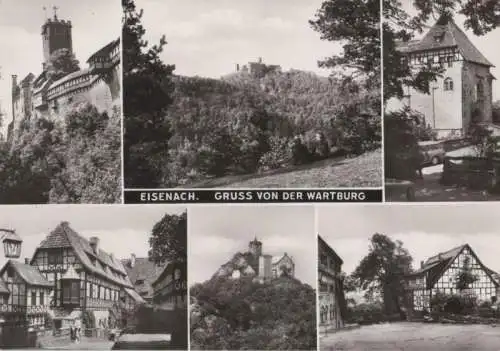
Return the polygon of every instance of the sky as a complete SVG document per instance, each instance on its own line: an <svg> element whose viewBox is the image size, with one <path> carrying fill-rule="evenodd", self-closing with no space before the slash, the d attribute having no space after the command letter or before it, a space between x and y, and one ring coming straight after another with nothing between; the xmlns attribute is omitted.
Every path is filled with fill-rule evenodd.
<svg viewBox="0 0 500 351"><path fill-rule="evenodd" d="M500 100L500 82L497 80L500 79L500 51L498 45L493 45L496 43L500 43L500 27L481 37L475 36L472 30L466 30L464 26L465 17L456 14L455 20L456 24L465 32L469 39L484 56L495 66L491 70L492 74L498 79L493 81L493 101ZM414 0L400 0L405 10L412 15L415 14L415 10L412 4L413 4ZM428 24L428 25L432 26L437 19L431 19ZM422 34L425 35L426 31ZM420 36L416 38L422 37Z"/></svg>
<svg viewBox="0 0 500 351"><path fill-rule="evenodd" d="M146 36L150 43L157 43L164 33L168 42L162 57L164 62L176 65L175 74L192 76L196 75L215 78L233 72L237 63L241 65L262 57L264 63L281 65L284 70L292 68L315 72L327 76L330 72L317 68L317 61L339 52L340 45L320 40L320 35L311 28L308 22L321 6L322 0L251 0L212 0L208 1L192 0L136 0L137 7L144 10L143 23L146 30Z"/></svg>
<svg viewBox="0 0 500 351"><path fill-rule="evenodd" d="M31 258L35 249L47 235L63 221L69 222L70 227L82 236L88 238L96 235L100 240L99 246L108 253L113 253L116 258L129 258L133 252L138 257L147 257L149 246L148 239L154 225L166 214L179 214L185 211L185 207L166 205L127 205L123 206L99 205L21 205L19 206L0 206L0 228L14 230L23 240L20 260L24 261L25 256ZM5 263L3 244L0 250L0 267Z"/></svg>
<svg viewBox="0 0 500 351"><path fill-rule="evenodd" d="M0 72L3 78L0 82L0 106L6 115L4 129L11 119L11 75L17 74L19 79L23 79L30 71L37 76L41 71L43 58L41 29L46 17L43 8L51 9L54 5L58 7L57 13L58 19L71 20L72 26L73 49L76 57L80 62L81 68L85 67L88 57L102 47L120 36L122 11L120 0L67 0L55 2L44 0L0 0ZM47 16L53 17L53 10L47 10Z"/></svg>
<svg viewBox="0 0 500 351"><path fill-rule="evenodd" d="M499 253L500 241L500 203L476 203L448 205L450 204L392 205L364 205L318 206L318 232L343 260L343 271L348 274L352 273L361 259L368 253L369 239L375 233L385 234L393 240L401 240L414 259L413 264L414 269L420 268L420 263L432 256L464 244L469 244L484 265L495 271L500 272L500 257Z"/></svg>
<svg viewBox="0 0 500 351"><path fill-rule="evenodd" d="M188 218L188 250L189 254L188 269L189 279L191 283L203 282L211 278L214 273L224 264L228 262L236 252L246 252L248 248L248 243L256 237L262 242L263 253L277 256L286 253L295 260L295 278L316 288L317 247L315 228L314 206L241 206L237 205L221 206L194 206L189 209Z"/></svg>

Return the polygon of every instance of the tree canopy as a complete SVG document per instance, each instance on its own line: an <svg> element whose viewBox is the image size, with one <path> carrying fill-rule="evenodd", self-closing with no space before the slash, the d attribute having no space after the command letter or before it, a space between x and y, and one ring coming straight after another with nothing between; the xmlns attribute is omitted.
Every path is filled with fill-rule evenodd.
<svg viewBox="0 0 500 351"><path fill-rule="evenodd" d="M153 226L149 243L151 248L148 255L154 262L161 263L176 261L186 262L187 258L187 212L184 212L180 215L175 215L165 214L163 218Z"/></svg>
<svg viewBox="0 0 500 351"><path fill-rule="evenodd" d="M46 70L49 77L53 80L57 80L69 74L80 70L79 62L76 58L73 52L68 49L59 49L54 51L51 55L47 64Z"/></svg>
<svg viewBox="0 0 500 351"><path fill-rule="evenodd" d="M402 241L393 241L385 235L376 233L370 238L369 251L367 255L362 259L351 276L357 283L358 288L365 291L365 297L370 300L381 298L387 315L402 313L401 307L404 289L404 275L410 273L412 258L407 249L403 247Z"/></svg>

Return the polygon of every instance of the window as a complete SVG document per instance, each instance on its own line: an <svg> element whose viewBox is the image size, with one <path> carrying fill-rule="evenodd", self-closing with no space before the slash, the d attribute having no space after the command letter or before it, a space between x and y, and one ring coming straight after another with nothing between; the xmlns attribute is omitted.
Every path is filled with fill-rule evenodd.
<svg viewBox="0 0 500 351"><path fill-rule="evenodd" d="M79 305L80 295L80 286L79 281L64 281L63 284L63 294L62 303L65 305Z"/></svg>
<svg viewBox="0 0 500 351"><path fill-rule="evenodd" d="M49 252L48 255L48 264L50 265L61 264L63 261L63 257L61 252Z"/></svg>
<svg viewBox="0 0 500 351"><path fill-rule="evenodd" d="M453 91L454 87L453 86L453 80L449 77L444 80L444 90L447 91Z"/></svg>
<svg viewBox="0 0 500 351"><path fill-rule="evenodd" d="M39 298L40 300L39 304L43 306L44 304L45 306L44 293L45 292L40 292Z"/></svg>
<svg viewBox="0 0 500 351"><path fill-rule="evenodd" d="M31 295L31 304L32 306L36 306L37 305L36 300L36 292L32 292Z"/></svg>
<svg viewBox="0 0 500 351"><path fill-rule="evenodd" d="M144 280L140 279L136 281L135 285L143 285L144 284Z"/></svg>

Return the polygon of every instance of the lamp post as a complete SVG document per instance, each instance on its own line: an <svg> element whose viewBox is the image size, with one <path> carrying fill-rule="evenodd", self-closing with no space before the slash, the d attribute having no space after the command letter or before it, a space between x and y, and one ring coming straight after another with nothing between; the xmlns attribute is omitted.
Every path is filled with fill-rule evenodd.
<svg viewBox="0 0 500 351"><path fill-rule="evenodd" d="M0 238L3 244L5 257L15 259L19 258L21 254L21 245L23 240L21 238L14 230L6 229L0 229Z"/></svg>

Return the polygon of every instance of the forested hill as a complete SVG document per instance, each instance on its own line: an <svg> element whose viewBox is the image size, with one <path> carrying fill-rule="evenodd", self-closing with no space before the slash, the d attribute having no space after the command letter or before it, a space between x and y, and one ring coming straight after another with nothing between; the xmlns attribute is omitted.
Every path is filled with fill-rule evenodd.
<svg viewBox="0 0 500 351"><path fill-rule="evenodd" d="M338 81L302 71L293 71L271 73L259 79L241 71L219 79L173 76L173 102L166 112L171 130L169 144L168 161L162 172L163 185L176 186L206 178L235 174L253 173L262 169L279 168L295 162L307 162L294 160L291 144L294 137L301 135L305 144L312 141L316 133L322 132L327 152L333 147L345 149L347 153L360 153L377 146L380 140L379 99L379 88L368 92L355 83L345 85Z"/></svg>
<svg viewBox="0 0 500 351"><path fill-rule="evenodd" d="M190 293L192 301L191 308L191 344L194 348L207 349L280 349L316 350L316 293L310 286L290 277L281 277L265 283L259 283L249 276L239 279L230 279L218 277L192 287Z"/></svg>

